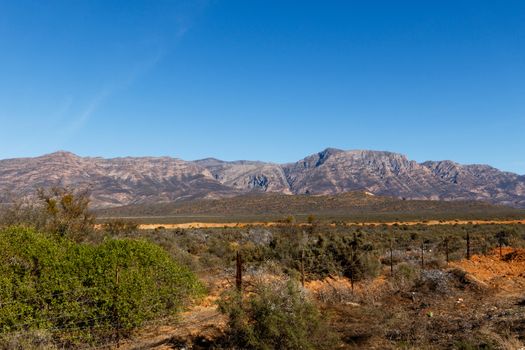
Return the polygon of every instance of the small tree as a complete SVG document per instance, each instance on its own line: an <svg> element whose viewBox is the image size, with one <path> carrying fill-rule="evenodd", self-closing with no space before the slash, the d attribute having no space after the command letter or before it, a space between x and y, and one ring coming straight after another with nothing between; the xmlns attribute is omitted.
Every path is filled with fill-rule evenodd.
<svg viewBox="0 0 525 350"><path fill-rule="evenodd" d="M70 188L54 187L46 190L42 188L38 190L38 198L42 204L42 209L45 216L45 230L49 232L55 233L60 236L71 236L86 233L90 231L94 228L94 215L89 211L90 195L89 190L74 190Z"/></svg>

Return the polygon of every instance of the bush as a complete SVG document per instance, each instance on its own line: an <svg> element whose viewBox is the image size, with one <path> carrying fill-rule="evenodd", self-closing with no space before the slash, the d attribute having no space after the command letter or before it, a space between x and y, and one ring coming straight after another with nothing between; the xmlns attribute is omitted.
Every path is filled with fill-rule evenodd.
<svg viewBox="0 0 525 350"><path fill-rule="evenodd" d="M391 278L391 283L392 287L396 290L406 291L412 288L416 280L420 274L420 269L415 265L404 262L396 266L394 275L392 279Z"/></svg>
<svg viewBox="0 0 525 350"><path fill-rule="evenodd" d="M381 264L379 259L375 254L373 245L363 240L361 235L335 234L319 234L315 238L310 240L305 250L305 269L310 279L321 279L330 276L343 276L356 281L377 276L381 268Z"/></svg>
<svg viewBox="0 0 525 350"><path fill-rule="evenodd" d="M223 297L219 303L220 311L229 316L228 346L246 349L323 349L334 348L336 341L334 337L321 319L320 313L299 288L297 284L289 280L285 281L262 282L256 283L254 292L243 302L238 292L233 292Z"/></svg>
<svg viewBox="0 0 525 350"><path fill-rule="evenodd" d="M192 273L170 258L162 248L142 240L118 239L109 239L98 245L79 244L65 238L42 234L26 228L10 228L0 232L0 330L0 334L32 329L45 329L63 333L74 330L79 341L87 341L87 337L98 334L104 337L117 327L124 335L147 320L175 314L188 299L199 294L203 289Z"/></svg>

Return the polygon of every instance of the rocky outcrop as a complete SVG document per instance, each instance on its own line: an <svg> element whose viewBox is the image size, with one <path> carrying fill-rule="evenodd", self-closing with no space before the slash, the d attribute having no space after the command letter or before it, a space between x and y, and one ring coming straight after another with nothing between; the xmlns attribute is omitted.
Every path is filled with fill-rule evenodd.
<svg viewBox="0 0 525 350"><path fill-rule="evenodd" d="M213 174L214 178L222 184L241 191L252 190L268 192L275 192L291 194L288 182L282 166L278 164L250 161L242 161L226 162L211 158L195 161L195 163L207 169Z"/></svg>

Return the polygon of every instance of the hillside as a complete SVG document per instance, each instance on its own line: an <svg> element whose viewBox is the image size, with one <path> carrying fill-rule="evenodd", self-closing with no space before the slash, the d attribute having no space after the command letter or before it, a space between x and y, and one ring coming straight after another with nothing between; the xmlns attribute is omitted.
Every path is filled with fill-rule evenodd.
<svg viewBox="0 0 525 350"><path fill-rule="evenodd" d="M0 160L0 202L9 202L11 197L28 196L34 194L37 187L62 186L91 187L94 207L99 208L129 205L231 197L251 193L262 193L331 195L354 191L365 191L377 195L420 200L477 200L509 206L525 208L525 176L504 172L486 165L461 165L451 161L432 161L417 163L398 153L359 150L345 151L330 148L293 163L281 164L252 161L240 161L228 162L210 158L194 161L189 161L168 157L133 157L106 159L95 157L80 157L68 152L58 152L38 157Z"/></svg>

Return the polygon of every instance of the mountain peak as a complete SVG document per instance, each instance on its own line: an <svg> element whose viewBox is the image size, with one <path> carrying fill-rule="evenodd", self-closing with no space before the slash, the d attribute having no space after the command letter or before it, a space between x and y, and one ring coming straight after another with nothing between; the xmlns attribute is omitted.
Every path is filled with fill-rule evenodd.
<svg viewBox="0 0 525 350"><path fill-rule="evenodd" d="M74 159L81 158L79 156L71 152L63 150L59 150L48 154L43 155L42 158L76 158Z"/></svg>
<svg viewBox="0 0 525 350"><path fill-rule="evenodd" d="M336 148L329 147L317 153L320 154L333 154L338 153L345 152L344 150Z"/></svg>

